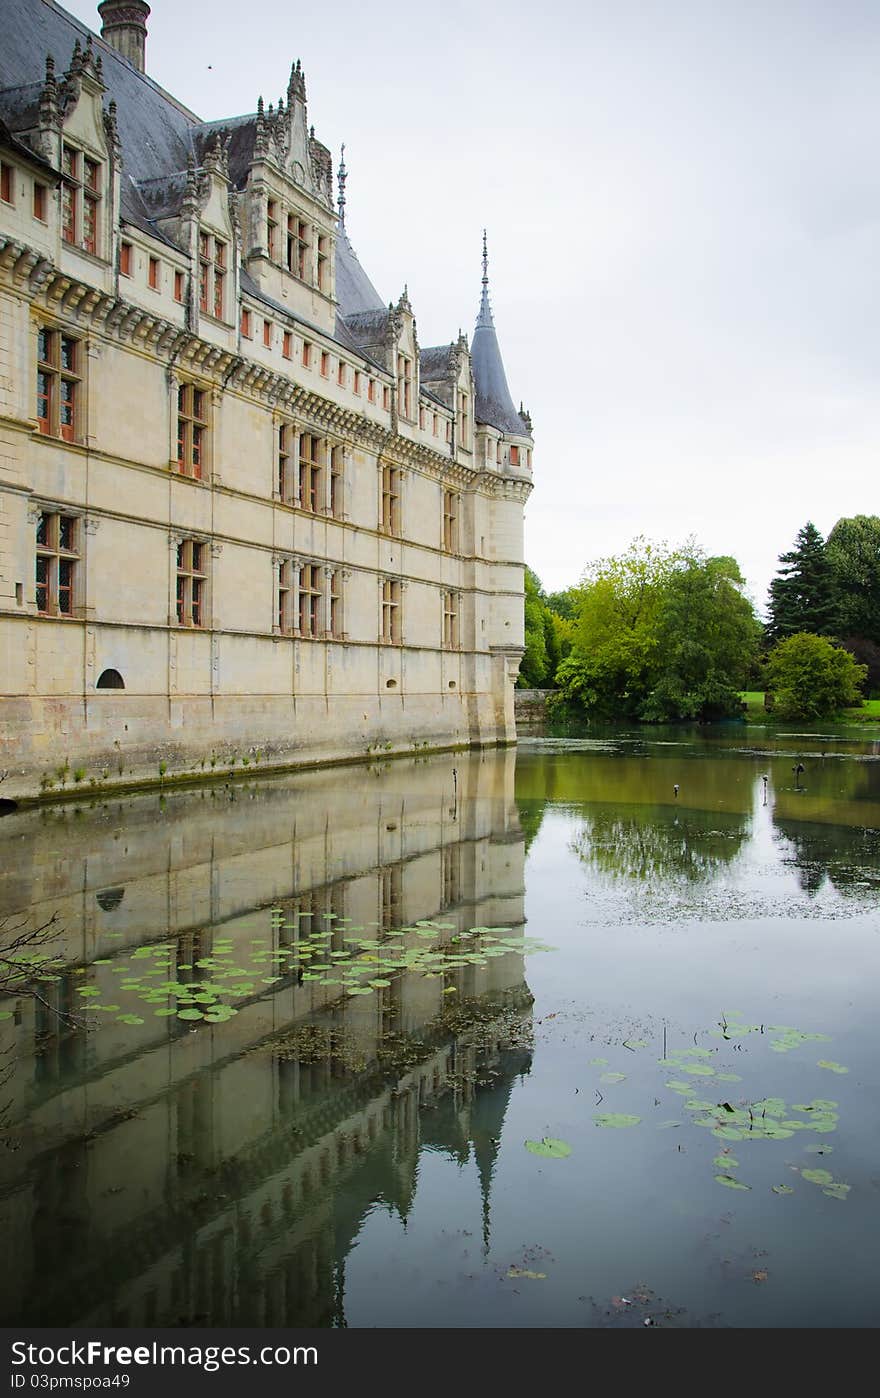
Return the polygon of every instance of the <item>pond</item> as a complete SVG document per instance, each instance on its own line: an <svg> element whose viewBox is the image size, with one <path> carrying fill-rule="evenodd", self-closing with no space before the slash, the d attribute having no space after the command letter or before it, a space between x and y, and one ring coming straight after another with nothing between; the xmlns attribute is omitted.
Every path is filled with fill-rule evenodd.
<svg viewBox="0 0 880 1398"><path fill-rule="evenodd" d="M615 731L579 739L523 741L518 749L454 754L16 812L0 822L0 911L6 938L50 924L44 936L14 952L0 1004L0 1219L13 1267L0 1280L0 1315L5 1325L108 1325L718 1327L877 1325L873 1237L880 1221L880 733L863 727L798 733L739 725L713 729Z"/></svg>

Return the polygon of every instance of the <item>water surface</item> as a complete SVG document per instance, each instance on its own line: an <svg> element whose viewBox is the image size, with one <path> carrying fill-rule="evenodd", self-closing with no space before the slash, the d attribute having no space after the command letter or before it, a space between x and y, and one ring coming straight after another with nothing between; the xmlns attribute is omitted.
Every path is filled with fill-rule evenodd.
<svg viewBox="0 0 880 1398"><path fill-rule="evenodd" d="M880 934L880 742L867 729L789 733L739 726L526 742L513 751L438 757L16 814L0 823L0 913L14 927L57 920L35 999L17 992L0 1003L0 1215L15 1267L0 1285L4 1324L562 1326L877 1325L873 1270L880 1213L878 955ZM562 1142L563 1159L532 1153L544 1139Z"/></svg>

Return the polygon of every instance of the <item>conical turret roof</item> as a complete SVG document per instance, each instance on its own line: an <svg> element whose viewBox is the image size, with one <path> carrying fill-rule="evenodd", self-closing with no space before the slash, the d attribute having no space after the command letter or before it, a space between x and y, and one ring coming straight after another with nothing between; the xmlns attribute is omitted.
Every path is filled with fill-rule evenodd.
<svg viewBox="0 0 880 1398"><path fill-rule="evenodd" d="M490 425L501 431L520 436L530 436L529 430L514 405L507 382L489 299L488 282L488 257L484 230L483 241L483 272L481 301L471 348L472 367L475 389L475 418L477 422Z"/></svg>

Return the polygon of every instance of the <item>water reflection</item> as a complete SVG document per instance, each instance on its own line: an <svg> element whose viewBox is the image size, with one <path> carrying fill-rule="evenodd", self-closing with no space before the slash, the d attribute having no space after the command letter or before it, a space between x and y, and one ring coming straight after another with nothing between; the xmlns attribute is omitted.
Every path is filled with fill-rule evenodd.
<svg viewBox="0 0 880 1398"><path fill-rule="evenodd" d="M40 921L57 911L64 965L40 986L42 1000L7 999L0 1048L16 1066L3 1090L0 1142L0 1218L16 1270L6 1270L0 1306L5 1324L221 1325L344 1325L344 1262L369 1212L383 1206L407 1217L425 1149L476 1164L487 1246L495 1154L513 1080L531 1067L531 1003L521 954L399 975L352 999L337 985L297 973L262 976L226 1023L193 1026L145 1009L120 1023L113 1002L123 1000L131 958L162 943L161 974L183 984L206 974L197 964L224 955L249 968L255 944L280 955L326 929L328 955L341 954L345 927L368 928L381 945L392 930L411 927L395 946L428 945L417 920L443 920L429 945L442 946L471 926L523 929L523 836L513 795L513 752L454 758L434 759L239 786L232 801L219 789L15 815L3 825L7 851L0 876L0 914Z"/></svg>

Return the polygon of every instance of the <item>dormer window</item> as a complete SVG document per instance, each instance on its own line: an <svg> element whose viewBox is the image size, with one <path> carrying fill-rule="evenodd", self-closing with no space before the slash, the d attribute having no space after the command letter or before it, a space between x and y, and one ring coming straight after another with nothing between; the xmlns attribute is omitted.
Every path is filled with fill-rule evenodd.
<svg viewBox="0 0 880 1398"><path fill-rule="evenodd" d="M267 203L267 250L269 259L273 262L277 260L278 228L278 208L277 201L269 199Z"/></svg>
<svg viewBox="0 0 880 1398"><path fill-rule="evenodd" d="M307 222L294 214L289 214L287 221L287 269L302 280L306 280L308 247L309 249Z"/></svg>
<svg viewBox="0 0 880 1398"><path fill-rule="evenodd" d="M463 391L459 391L459 418L460 422L459 441L459 446L463 448L467 448L469 444L469 403L468 394Z"/></svg>
<svg viewBox="0 0 880 1398"><path fill-rule="evenodd" d="M222 240L202 231L199 237L199 302L201 313L213 315L218 320L224 319L227 246Z"/></svg>
<svg viewBox="0 0 880 1398"><path fill-rule="evenodd" d="M80 247L90 254L97 255L99 248L99 209L101 194L101 165L87 156L81 151L65 143L62 154L62 240L69 244Z"/></svg>
<svg viewBox="0 0 880 1398"><path fill-rule="evenodd" d="M412 360L404 355L398 354L398 412L408 420L412 420Z"/></svg>
<svg viewBox="0 0 880 1398"><path fill-rule="evenodd" d="M324 292L329 292L329 238L325 235L319 235L317 250L317 281L318 289Z"/></svg>

